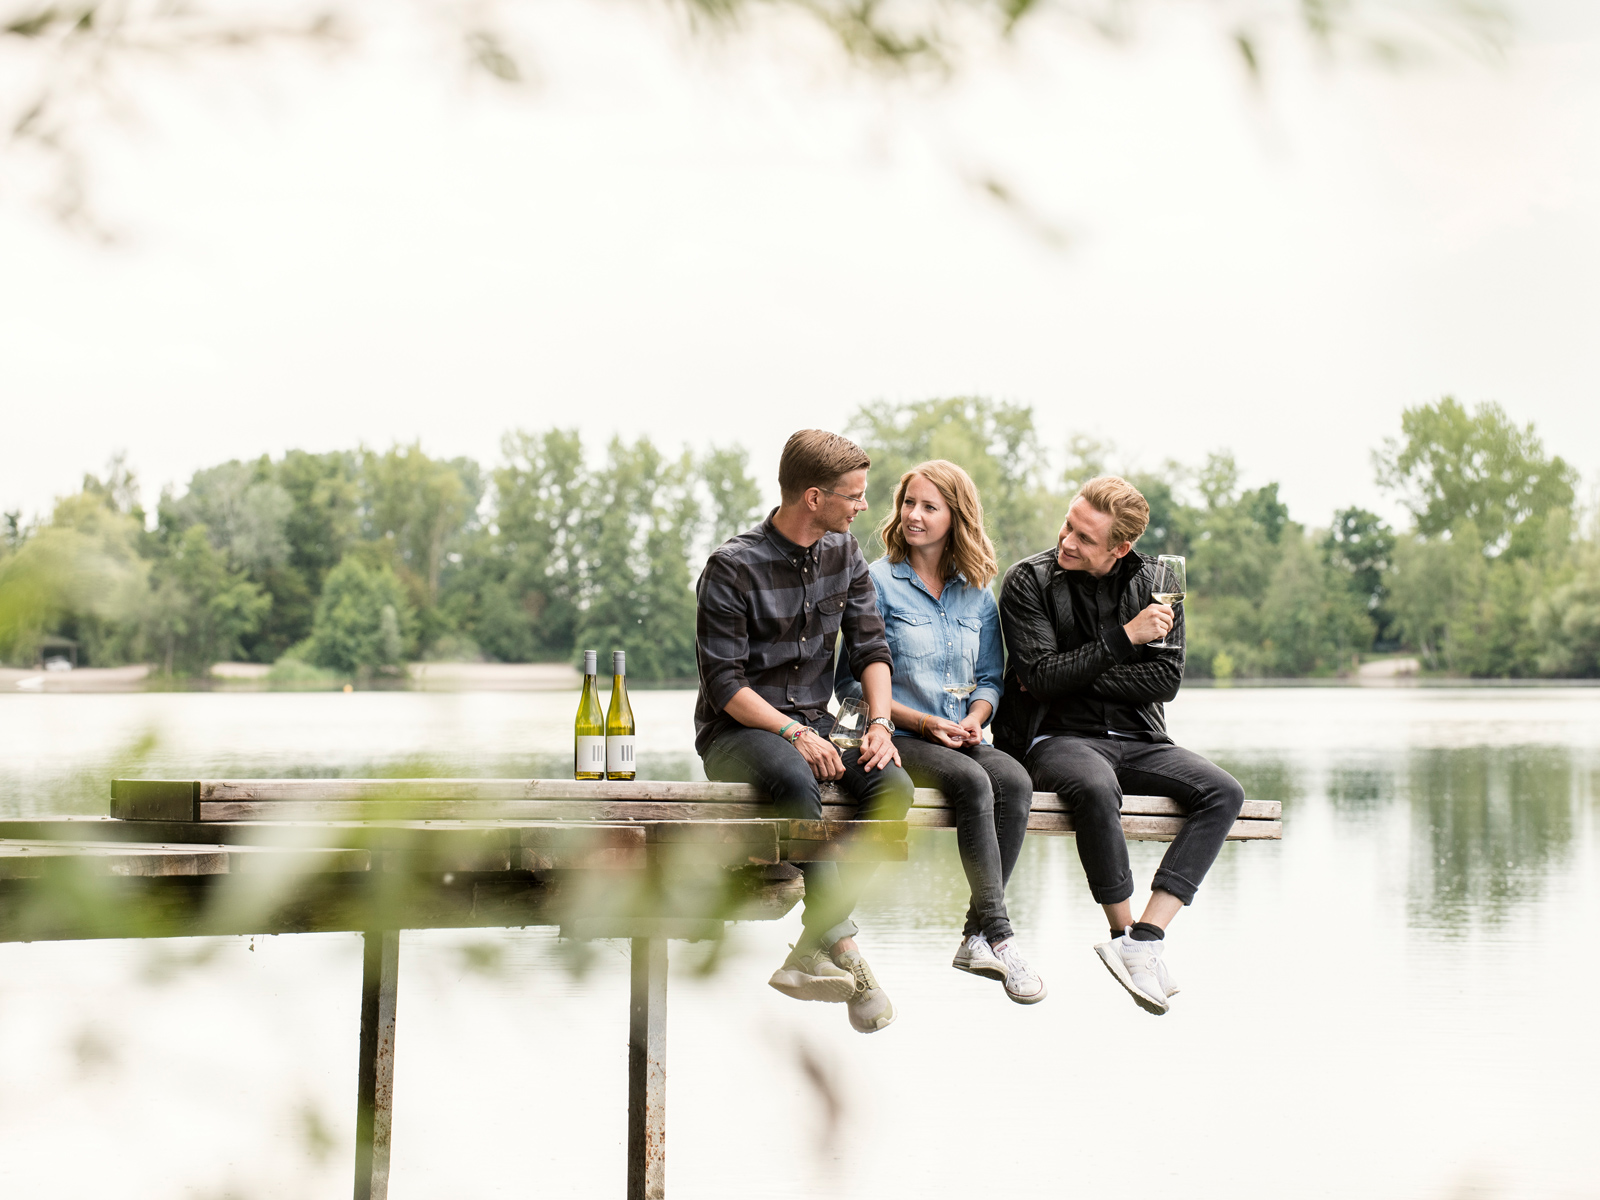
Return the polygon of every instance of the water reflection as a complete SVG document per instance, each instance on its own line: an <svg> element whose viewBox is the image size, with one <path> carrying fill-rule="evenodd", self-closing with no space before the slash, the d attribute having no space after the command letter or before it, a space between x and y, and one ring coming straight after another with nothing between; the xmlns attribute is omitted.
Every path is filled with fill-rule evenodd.
<svg viewBox="0 0 1600 1200"><path fill-rule="evenodd" d="M1381 766L1365 766L1342 765L1333 767L1327 776L1326 789L1327 798L1335 811L1352 816L1373 814L1395 799L1396 788L1393 770Z"/></svg>
<svg viewBox="0 0 1600 1200"><path fill-rule="evenodd" d="M1455 927L1473 920L1502 921L1521 903L1542 896L1553 873L1567 866L1576 830L1575 765L1571 751L1550 747L1480 748L1417 751L1405 758L1401 785L1411 818L1411 846L1408 903L1413 925Z"/></svg>

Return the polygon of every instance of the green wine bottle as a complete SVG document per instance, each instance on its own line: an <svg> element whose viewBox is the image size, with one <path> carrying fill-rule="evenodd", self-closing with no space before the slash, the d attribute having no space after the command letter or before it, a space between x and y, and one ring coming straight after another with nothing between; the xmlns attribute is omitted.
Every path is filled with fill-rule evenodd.
<svg viewBox="0 0 1600 1200"><path fill-rule="evenodd" d="M606 758L606 778L610 780L633 780L635 776L635 724L625 685L625 651L618 650L613 652L614 680L605 726Z"/></svg>
<svg viewBox="0 0 1600 1200"><path fill-rule="evenodd" d="M603 780L606 775L606 728L598 696L597 651L584 651L584 680L582 694L575 721L575 780Z"/></svg>

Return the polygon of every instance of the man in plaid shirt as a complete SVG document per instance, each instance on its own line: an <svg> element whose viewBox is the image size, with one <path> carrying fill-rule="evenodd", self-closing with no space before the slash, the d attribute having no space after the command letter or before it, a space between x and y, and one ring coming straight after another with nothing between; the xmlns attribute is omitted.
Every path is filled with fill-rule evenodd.
<svg viewBox="0 0 1600 1200"><path fill-rule="evenodd" d="M779 464L781 503L760 525L725 542L712 553L697 583L697 655L700 683L695 712L696 746L711 780L752 783L771 797L779 814L790 819L822 819L820 781L838 781L868 819L902 820L912 801L913 786L892 743L891 658L865 560L848 528L865 505L869 457L853 442L823 430L802 430L788 439ZM892 1023L895 1011L855 942L854 906L873 864L804 863L806 889L802 936L770 982L774 988L797 999L846 1002L853 1028L870 1034ZM860 680L871 720L859 749L839 750L829 741L835 646L841 631L854 675Z"/></svg>

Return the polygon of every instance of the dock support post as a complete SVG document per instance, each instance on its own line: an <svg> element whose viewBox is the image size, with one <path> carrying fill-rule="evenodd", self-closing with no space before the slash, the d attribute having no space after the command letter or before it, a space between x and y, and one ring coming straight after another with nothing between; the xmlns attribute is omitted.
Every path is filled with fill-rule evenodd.
<svg viewBox="0 0 1600 1200"><path fill-rule="evenodd" d="M636 938L631 939L631 981L630 1012L627 1200L664 1200L665 1156L665 1092L667 941L664 937Z"/></svg>
<svg viewBox="0 0 1600 1200"><path fill-rule="evenodd" d="M354 1200L386 1200L389 1176L399 933L396 929L364 932L363 973L359 1045Z"/></svg>

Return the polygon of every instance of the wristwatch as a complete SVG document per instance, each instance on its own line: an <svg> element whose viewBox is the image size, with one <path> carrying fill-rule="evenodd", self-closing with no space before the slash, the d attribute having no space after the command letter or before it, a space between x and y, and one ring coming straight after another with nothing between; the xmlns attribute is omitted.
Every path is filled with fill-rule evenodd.
<svg viewBox="0 0 1600 1200"><path fill-rule="evenodd" d="M890 718L881 716L873 718L868 722L869 726L874 725L881 725L891 734L896 733L896 727Z"/></svg>

